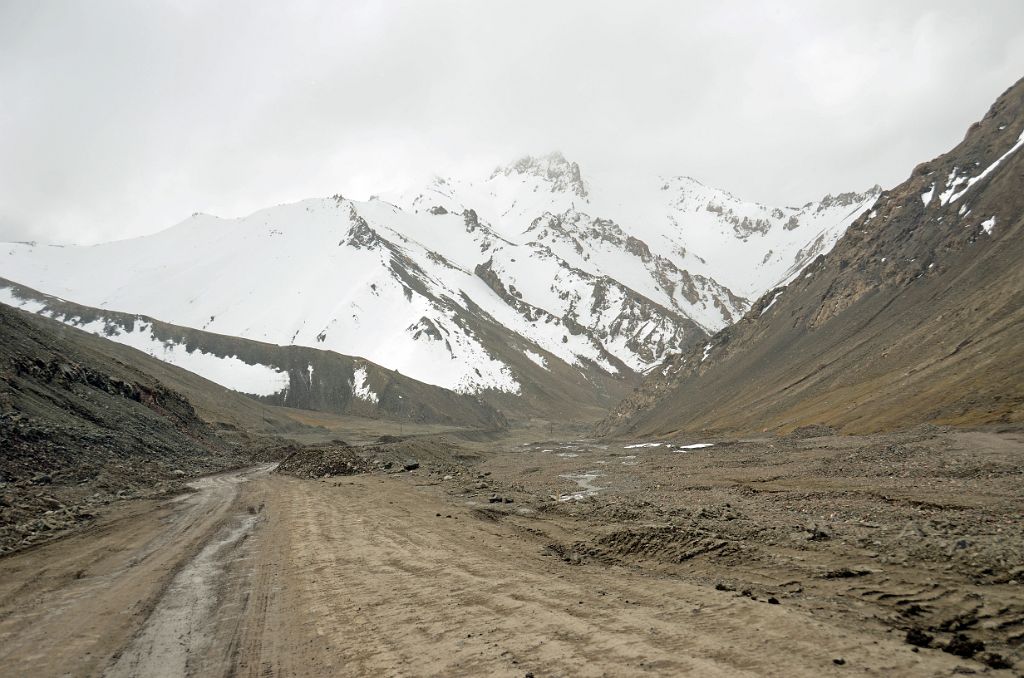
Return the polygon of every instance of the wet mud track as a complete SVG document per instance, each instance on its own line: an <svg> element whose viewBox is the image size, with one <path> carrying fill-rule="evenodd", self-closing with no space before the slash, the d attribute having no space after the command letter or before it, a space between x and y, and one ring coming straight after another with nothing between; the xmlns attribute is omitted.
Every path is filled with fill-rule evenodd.
<svg viewBox="0 0 1024 678"><path fill-rule="evenodd" d="M659 572L608 564L571 565L552 555L525 516L498 519L452 496L424 474L401 477L368 475L311 482L259 470L216 478L182 501L138 505L135 513L86 533L0 560L0 671L3 675L388 676L618 676L622 675L781 676L842 675L853 667L859 675L950 675L958 659L938 652L915 653L898 637L884 637L788 606L771 605Z"/></svg>

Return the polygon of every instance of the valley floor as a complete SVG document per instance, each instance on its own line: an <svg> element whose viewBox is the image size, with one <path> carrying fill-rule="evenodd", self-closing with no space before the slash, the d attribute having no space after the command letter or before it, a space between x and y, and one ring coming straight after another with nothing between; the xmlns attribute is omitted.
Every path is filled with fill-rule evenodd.
<svg viewBox="0 0 1024 678"><path fill-rule="evenodd" d="M1024 436L923 430L868 438L825 437L715 442L710 448L643 447L582 441L480 444L472 466L440 463L405 473L378 473L307 481L275 473L270 465L203 478L185 498L121 502L86 531L0 559L0 674L7 676L107 675L112 676L626 676L630 675L771 676L869 675L942 676L971 672L1016 675L985 665L1021 661L1024 620L1021 514L1024 509ZM935 648L959 634L988 645L968 660ZM904 640L911 628L935 637L930 648L917 648Z"/></svg>

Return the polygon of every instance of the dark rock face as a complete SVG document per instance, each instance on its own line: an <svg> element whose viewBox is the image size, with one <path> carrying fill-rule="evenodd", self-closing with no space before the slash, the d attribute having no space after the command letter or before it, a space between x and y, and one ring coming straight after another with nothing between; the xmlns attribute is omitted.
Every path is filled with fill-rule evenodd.
<svg viewBox="0 0 1024 678"><path fill-rule="evenodd" d="M1022 80L1005 92L958 146L948 153L918 166L903 184L881 194L873 210L857 219L827 257L820 256L791 283L762 297L740 322L714 335L707 344L669 358L599 426L600 433L661 433L675 430L788 431L806 424L822 424L855 433L926 422L971 424L1024 421L1024 384L1019 367L1024 361L1024 151L1024 84Z"/></svg>

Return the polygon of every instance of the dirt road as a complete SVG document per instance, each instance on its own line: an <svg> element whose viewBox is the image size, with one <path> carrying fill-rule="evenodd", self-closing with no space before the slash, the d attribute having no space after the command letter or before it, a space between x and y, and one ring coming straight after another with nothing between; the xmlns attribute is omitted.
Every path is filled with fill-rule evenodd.
<svg viewBox="0 0 1024 678"><path fill-rule="evenodd" d="M129 504L122 515L85 533L0 560L0 674L7 676L216 676L469 676L778 675L950 675L961 661L940 652L916 653L899 638L845 629L842 621L817 618L785 605L775 605L639 569L593 564L572 566L549 553L525 520L501 520L449 495L426 475L364 476L314 481L285 477L262 468L201 480L195 493L178 501Z"/></svg>

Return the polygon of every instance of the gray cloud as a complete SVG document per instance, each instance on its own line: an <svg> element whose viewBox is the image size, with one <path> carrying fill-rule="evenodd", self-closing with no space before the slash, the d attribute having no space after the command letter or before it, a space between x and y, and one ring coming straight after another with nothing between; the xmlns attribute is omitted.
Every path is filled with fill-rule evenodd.
<svg viewBox="0 0 1024 678"><path fill-rule="evenodd" d="M93 242L159 231L198 210L232 217L275 203L338 192L357 197L406 185L431 174L486 171L523 154L560 149L588 171L690 175L746 198L780 204L798 204L831 192L899 183L915 164L950 148L996 96L1024 73L1024 3L1017 1L959 2L762 3L758 2L389 2L329 3L68 1L4 2L0 17L0 239Z"/></svg>

